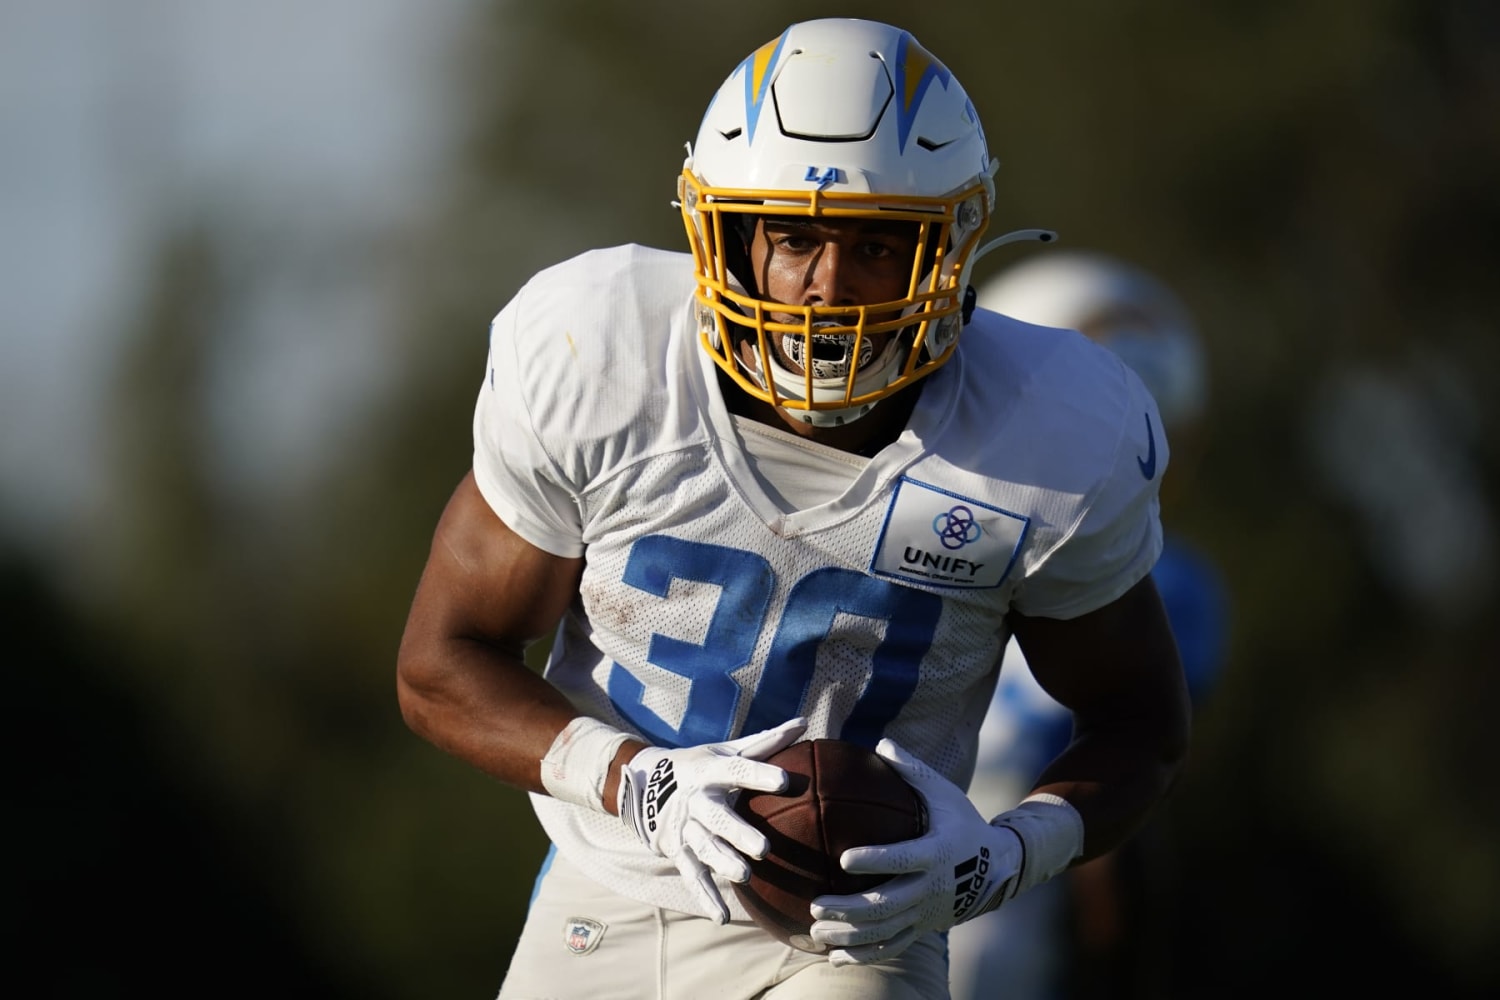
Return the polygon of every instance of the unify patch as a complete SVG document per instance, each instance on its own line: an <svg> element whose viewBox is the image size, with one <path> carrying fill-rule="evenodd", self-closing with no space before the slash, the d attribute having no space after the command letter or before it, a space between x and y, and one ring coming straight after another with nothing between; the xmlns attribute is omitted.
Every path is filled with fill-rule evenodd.
<svg viewBox="0 0 1500 1000"><path fill-rule="evenodd" d="M938 586L970 588L993 588L1005 579L1015 559L1029 523L1029 519L912 479L899 480L871 566L873 573Z"/></svg>

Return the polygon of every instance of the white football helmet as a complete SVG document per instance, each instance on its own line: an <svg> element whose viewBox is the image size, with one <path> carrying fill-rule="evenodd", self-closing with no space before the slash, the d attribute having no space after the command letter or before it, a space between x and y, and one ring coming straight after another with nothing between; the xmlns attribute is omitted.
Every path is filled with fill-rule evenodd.
<svg viewBox="0 0 1500 1000"><path fill-rule="evenodd" d="M1056 250L1030 257L978 285L977 305L1033 324L1078 330L1111 349L1136 372L1155 399L1165 427L1179 430L1200 419L1206 403L1208 374L1201 338L1186 306L1174 292L1144 270L1112 256L1095 252Z"/></svg>
<svg viewBox="0 0 1500 1000"><path fill-rule="evenodd" d="M967 311L964 300L975 252L994 205L994 166L972 102L949 70L904 30L862 19L823 19L796 24L751 54L733 70L709 106L679 178L678 199L695 263L700 340L722 370L748 393L816 426L832 426L859 418L879 401L935 371L951 357ZM746 233L760 215L915 222L920 236L905 297L893 302L834 307L771 302L756 289L746 261ZM891 330L903 332L876 358L867 338ZM799 374L779 362L773 343L788 358L812 359ZM795 322L773 322L772 312L797 317ZM899 312L900 319L871 319Z"/></svg>

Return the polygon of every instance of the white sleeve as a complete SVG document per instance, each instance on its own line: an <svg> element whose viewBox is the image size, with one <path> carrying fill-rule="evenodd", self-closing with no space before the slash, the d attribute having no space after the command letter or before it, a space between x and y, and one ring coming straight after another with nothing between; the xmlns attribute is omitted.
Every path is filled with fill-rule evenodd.
<svg viewBox="0 0 1500 1000"><path fill-rule="evenodd" d="M1016 610L1029 616L1068 619L1094 611L1114 601L1151 572L1163 545L1159 503L1159 486L1167 465L1168 448L1154 400L1133 373L1126 370L1126 407L1118 419L1112 466L1083 505L1079 516L1060 544L1047 556L1040 572L1028 577L1015 602Z"/></svg>
<svg viewBox="0 0 1500 1000"><path fill-rule="evenodd" d="M473 466L478 489L503 522L526 541L554 555L571 558L583 555L581 520L573 489L565 482L558 466L536 434L532 411L534 395L526 377L525 356L518 348L517 329L525 288L492 321L486 377L478 395L473 422Z"/></svg>

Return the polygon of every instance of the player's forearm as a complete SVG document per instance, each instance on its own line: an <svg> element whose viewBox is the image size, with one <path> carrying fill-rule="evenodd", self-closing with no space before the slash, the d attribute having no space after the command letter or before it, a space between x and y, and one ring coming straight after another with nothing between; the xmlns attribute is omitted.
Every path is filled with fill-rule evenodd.
<svg viewBox="0 0 1500 1000"><path fill-rule="evenodd" d="M579 713L561 692L529 668L518 655L475 640L449 638L404 643L398 662L398 699L405 722L417 735L501 781L527 791L541 792L540 762L560 731Z"/></svg>
<svg viewBox="0 0 1500 1000"><path fill-rule="evenodd" d="M1093 727L1082 730L1066 750L1043 771L1032 791L1063 797L1076 809L1083 820L1085 833L1084 850L1078 861L1088 860L1113 850L1138 830L1171 788L1186 756L1188 729L1185 715L1181 720L1163 719Z"/></svg>

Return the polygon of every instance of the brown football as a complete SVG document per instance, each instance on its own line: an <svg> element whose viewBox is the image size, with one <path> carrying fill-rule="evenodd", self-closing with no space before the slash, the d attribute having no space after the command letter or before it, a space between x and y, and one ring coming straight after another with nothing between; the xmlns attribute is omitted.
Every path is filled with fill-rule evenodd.
<svg viewBox="0 0 1500 1000"><path fill-rule="evenodd" d="M812 920L808 904L819 895L859 893L889 878L883 875L857 875L843 872L838 860L847 848L915 839L925 831L925 808L918 794L884 759L861 745L832 738L798 742L767 759L788 772L789 785L784 793L742 791L736 803L737 812L767 835L771 846L765 859L750 859L751 879L733 888L755 922L781 940L804 951L823 952L808 936Z"/></svg>

